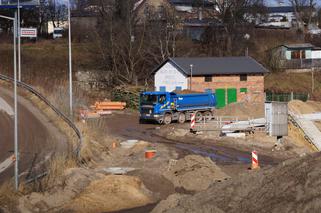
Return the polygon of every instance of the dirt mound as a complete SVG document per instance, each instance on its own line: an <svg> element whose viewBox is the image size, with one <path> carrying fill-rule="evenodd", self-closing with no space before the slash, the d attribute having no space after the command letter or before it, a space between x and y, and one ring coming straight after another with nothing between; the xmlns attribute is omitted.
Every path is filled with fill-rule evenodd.
<svg viewBox="0 0 321 213"><path fill-rule="evenodd" d="M239 119L258 118L264 117L264 103L255 103L241 102L237 102L239 103L234 103L230 104L225 107L221 109L217 109L215 113L216 116L235 116L239 118Z"/></svg>
<svg viewBox="0 0 321 213"><path fill-rule="evenodd" d="M221 212L219 211L237 213L244 212L281 212L285 213L290 212L320 212L321 204L321 183L320 179L321 173L321 152L313 155L284 162L276 167L267 170L263 170L256 172L251 171L250 174L241 175L238 179L230 180L215 184L207 190L199 193L193 196L175 197L170 197L165 201L161 202L154 210L154 212ZM213 211L214 208L218 211Z"/></svg>
<svg viewBox="0 0 321 213"><path fill-rule="evenodd" d="M74 198L90 184L90 182L104 177L104 175L100 174L94 173L88 170L79 168L71 168L73 169L68 169L62 177L58 178L57 182L55 183L55 187L48 191L44 193L32 193L29 195L22 197L19 201L19 210L22 212L31 212L35 211L46 212L52 209L59 209L69 201Z"/></svg>
<svg viewBox="0 0 321 213"><path fill-rule="evenodd" d="M147 190L139 178L130 176L119 176L111 175L107 176L103 174L91 170L76 168L66 170L65 174L55 183L55 187L43 193L32 193L19 199L19 204L18 208L20 212L102 212L113 211L147 205L147 204L155 202L151 192Z"/></svg>
<svg viewBox="0 0 321 213"><path fill-rule="evenodd" d="M74 200L70 204L66 205L64 209L71 210L75 212L106 212L132 208L139 206L143 206L148 204L154 202L150 192L148 191L142 183L139 178L135 177L127 176L119 176L111 175L102 179L93 182Z"/></svg>
<svg viewBox="0 0 321 213"><path fill-rule="evenodd" d="M289 110L290 110L297 114L305 114L314 113L315 111L314 107L307 102L305 102L298 100L294 100L290 102L289 101L288 107L289 105Z"/></svg>
<svg viewBox="0 0 321 213"><path fill-rule="evenodd" d="M222 172L220 168L209 158L202 157L197 155L189 155L179 160L163 175L172 182L176 188L182 188L188 191L199 191L207 189L210 185L216 181L221 181L228 178L226 174Z"/></svg>

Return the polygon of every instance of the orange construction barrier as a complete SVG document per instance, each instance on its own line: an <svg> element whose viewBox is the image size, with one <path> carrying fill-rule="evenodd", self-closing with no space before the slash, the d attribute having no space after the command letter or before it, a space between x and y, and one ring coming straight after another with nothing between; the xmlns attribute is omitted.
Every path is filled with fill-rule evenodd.
<svg viewBox="0 0 321 213"><path fill-rule="evenodd" d="M260 167L259 166L258 155L256 151L253 151L252 154L252 167L250 167L254 170L255 169L259 169Z"/></svg>

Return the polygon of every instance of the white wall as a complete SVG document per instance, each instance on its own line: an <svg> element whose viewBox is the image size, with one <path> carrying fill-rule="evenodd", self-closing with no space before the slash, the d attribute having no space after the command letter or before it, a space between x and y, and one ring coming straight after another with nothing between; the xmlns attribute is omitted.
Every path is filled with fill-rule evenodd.
<svg viewBox="0 0 321 213"><path fill-rule="evenodd" d="M313 50L311 56L312 59L321 59L321 50Z"/></svg>
<svg viewBox="0 0 321 213"><path fill-rule="evenodd" d="M60 21L59 26L58 26L58 22L55 22L56 27L58 27L62 28L67 29L68 27L68 22L66 21ZM53 33L54 29L54 27L52 21L49 21L48 24L48 32L46 32L50 34Z"/></svg>
<svg viewBox="0 0 321 213"><path fill-rule="evenodd" d="M188 88L188 78L169 62L166 63L166 64L157 71L154 77L155 83L155 91L160 91L160 86L164 86L166 87L166 91L170 92L176 89L177 86L182 87L182 91L183 90Z"/></svg>

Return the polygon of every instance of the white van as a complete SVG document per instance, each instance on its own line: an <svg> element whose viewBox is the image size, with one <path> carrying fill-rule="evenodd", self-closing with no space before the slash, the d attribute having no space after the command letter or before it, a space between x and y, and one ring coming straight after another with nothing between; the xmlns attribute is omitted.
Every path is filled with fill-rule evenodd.
<svg viewBox="0 0 321 213"><path fill-rule="evenodd" d="M62 28L54 28L53 35L53 39L62 38L63 37L64 29Z"/></svg>

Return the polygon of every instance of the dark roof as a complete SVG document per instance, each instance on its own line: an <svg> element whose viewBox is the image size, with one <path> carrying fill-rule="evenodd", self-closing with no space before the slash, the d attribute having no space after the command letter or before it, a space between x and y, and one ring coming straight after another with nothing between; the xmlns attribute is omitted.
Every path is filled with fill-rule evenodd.
<svg viewBox="0 0 321 213"><path fill-rule="evenodd" d="M169 0L170 3L176 6L192 6L196 5L197 1L193 0ZM204 6L214 6L213 0L204 0L202 4L204 4Z"/></svg>
<svg viewBox="0 0 321 213"><path fill-rule="evenodd" d="M193 75L197 76L204 75L220 75L243 74L259 74L268 73L269 71L260 64L257 61L250 57L199 57L195 58L181 57L176 58L169 58L158 67L155 71L159 70L165 63L170 62L182 72L189 76L191 72L190 67L191 63L193 66Z"/></svg>
<svg viewBox="0 0 321 213"><path fill-rule="evenodd" d="M269 13L289 13L294 12L294 8L291 6L282 6L278 7L267 7L268 14Z"/></svg>
<svg viewBox="0 0 321 213"><path fill-rule="evenodd" d="M218 25L222 25L217 19L211 18L204 18L200 20L199 18L193 18L191 19L186 19L183 24L185 25L183 26L205 26Z"/></svg>
<svg viewBox="0 0 321 213"><path fill-rule="evenodd" d="M315 46L310 43L301 43L297 44L284 44L280 46L283 46L289 49L313 49Z"/></svg>

